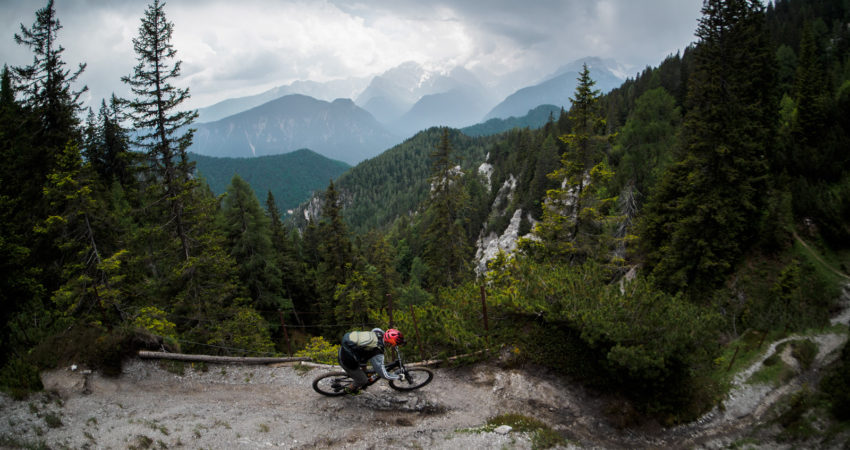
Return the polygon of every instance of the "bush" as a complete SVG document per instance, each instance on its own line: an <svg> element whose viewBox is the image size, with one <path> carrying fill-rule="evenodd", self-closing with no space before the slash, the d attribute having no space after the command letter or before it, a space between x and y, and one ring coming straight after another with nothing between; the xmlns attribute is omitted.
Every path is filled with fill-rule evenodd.
<svg viewBox="0 0 850 450"><path fill-rule="evenodd" d="M829 398L831 404L830 410L834 417L843 421L850 420L850 389L847 388L850 386L850 347L846 343L841 352L840 358L829 370L820 383L820 388L825 395Z"/></svg>
<svg viewBox="0 0 850 450"><path fill-rule="evenodd" d="M310 357L314 362L333 365L337 363L338 357L339 345L332 345L319 335L318 337L311 338L304 349L296 352L295 357Z"/></svg>
<svg viewBox="0 0 850 450"><path fill-rule="evenodd" d="M243 356L252 355L273 355L274 347L270 335L267 322L251 307L240 307L230 312L230 319L216 324L210 337L207 342L208 345L218 349L218 353Z"/></svg>
<svg viewBox="0 0 850 450"><path fill-rule="evenodd" d="M792 345L792 354L800 363L802 369L807 370L810 368L816 357L819 349L817 344L808 339L800 341L795 341Z"/></svg>
<svg viewBox="0 0 850 450"><path fill-rule="evenodd" d="M6 363L0 370L0 389L8 394L17 400L22 400L30 393L43 389L37 366L21 358L13 358Z"/></svg>

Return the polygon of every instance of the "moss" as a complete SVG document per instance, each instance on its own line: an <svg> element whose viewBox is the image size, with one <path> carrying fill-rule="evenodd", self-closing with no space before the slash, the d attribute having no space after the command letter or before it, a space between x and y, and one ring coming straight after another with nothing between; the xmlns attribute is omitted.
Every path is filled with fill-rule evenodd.
<svg viewBox="0 0 850 450"><path fill-rule="evenodd" d="M545 449L555 447L566 443L565 439L548 425L537 419L516 413L509 413L493 417L487 422L486 431L490 431L502 425L507 425L511 427L513 431L526 433L530 434L533 449Z"/></svg>

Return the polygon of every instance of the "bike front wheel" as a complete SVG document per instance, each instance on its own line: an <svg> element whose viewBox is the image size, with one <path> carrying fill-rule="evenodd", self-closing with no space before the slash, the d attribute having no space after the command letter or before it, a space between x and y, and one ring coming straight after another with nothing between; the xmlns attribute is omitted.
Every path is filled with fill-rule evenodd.
<svg viewBox="0 0 850 450"><path fill-rule="evenodd" d="M403 391L408 391L420 388L430 383L433 378L433 373L431 370L423 368L406 369L406 377L404 381L398 380L389 380L390 387L396 390Z"/></svg>
<svg viewBox="0 0 850 450"><path fill-rule="evenodd" d="M312 386L315 391L323 395L330 396L340 396L346 394L346 388L352 386L355 381L344 372L332 372L320 376L314 379L312 383Z"/></svg>

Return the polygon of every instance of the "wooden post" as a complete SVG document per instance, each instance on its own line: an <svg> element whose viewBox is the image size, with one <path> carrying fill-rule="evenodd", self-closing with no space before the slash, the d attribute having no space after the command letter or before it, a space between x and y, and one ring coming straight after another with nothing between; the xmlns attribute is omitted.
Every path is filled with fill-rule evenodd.
<svg viewBox="0 0 850 450"><path fill-rule="evenodd" d="M736 347L736 350L732 357L728 366L727 367L727 373L731 368L736 359L738 353L740 349L740 345Z"/></svg>
<svg viewBox="0 0 850 450"><path fill-rule="evenodd" d="M420 356L424 358L425 356L425 351L421 343L420 336L418 328L418 324L412 304L409 307L412 320L413 320L415 336L416 336L417 346L420 351Z"/></svg>
<svg viewBox="0 0 850 450"><path fill-rule="evenodd" d="M278 310L279 315L279 319L282 327L283 332L286 342L288 350L288 353L291 358L292 355L292 351L291 344L286 325L285 323L283 314L281 310Z"/></svg>
<svg viewBox="0 0 850 450"><path fill-rule="evenodd" d="M486 301L486 296L485 285L480 286L482 308L483 316L483 320L485 331L485 340L488 348L490 347L489 336L489 329L487 308Z"/></svg>
<svg viewBox="0 0 850 450"><path fill-rule="evenodd" d="M392 296L390 293L386 294L387 300L387 305L389 320L389 324L388 328L393 328L394 324L393 309L393 305Z"/></svg>

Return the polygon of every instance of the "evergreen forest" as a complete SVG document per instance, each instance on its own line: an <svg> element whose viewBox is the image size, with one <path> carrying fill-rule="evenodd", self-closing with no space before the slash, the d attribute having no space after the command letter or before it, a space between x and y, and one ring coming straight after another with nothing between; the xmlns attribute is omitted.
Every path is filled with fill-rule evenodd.
<svg viewBox="0 0 850 450"><path fill-rule="evenodd" d="M18 397L41 388L39 371L75 362L109 374L120 373L122 360L141 348L221 355L267 356L337 343L345 331L394 326L406 333L408 358L424 359L473 354L488 357L482 350L511 349L520 363L552 368L582 384L627 398L638 413L670 424L691 421L721 400L737 350L763 339L828 327L850 270L850 3L844 0L705 0L693 44L603 95L584 66L569 110L543 109L548 118L540 128L521 125L497 134L441 128L426 129L401 144L336 176L293 218L287 218L273 192L257 192L237 174L216 195L188 152L197 112L181 107L191 93L175 86L182 68L163 1L151 0L132 45L138 64L122 80L132 91L130 98L104 98L98 110L83 109L78 79L86 64L65 61L60 21L50 0L13 38L33 53L32 65L3 68L0 109L0 388ZM847 350L820 387L837 418L850 418L850 354ZM498 254L476 271L476 249L488 234L501 235L517 216L517 250Z"/></svg>

